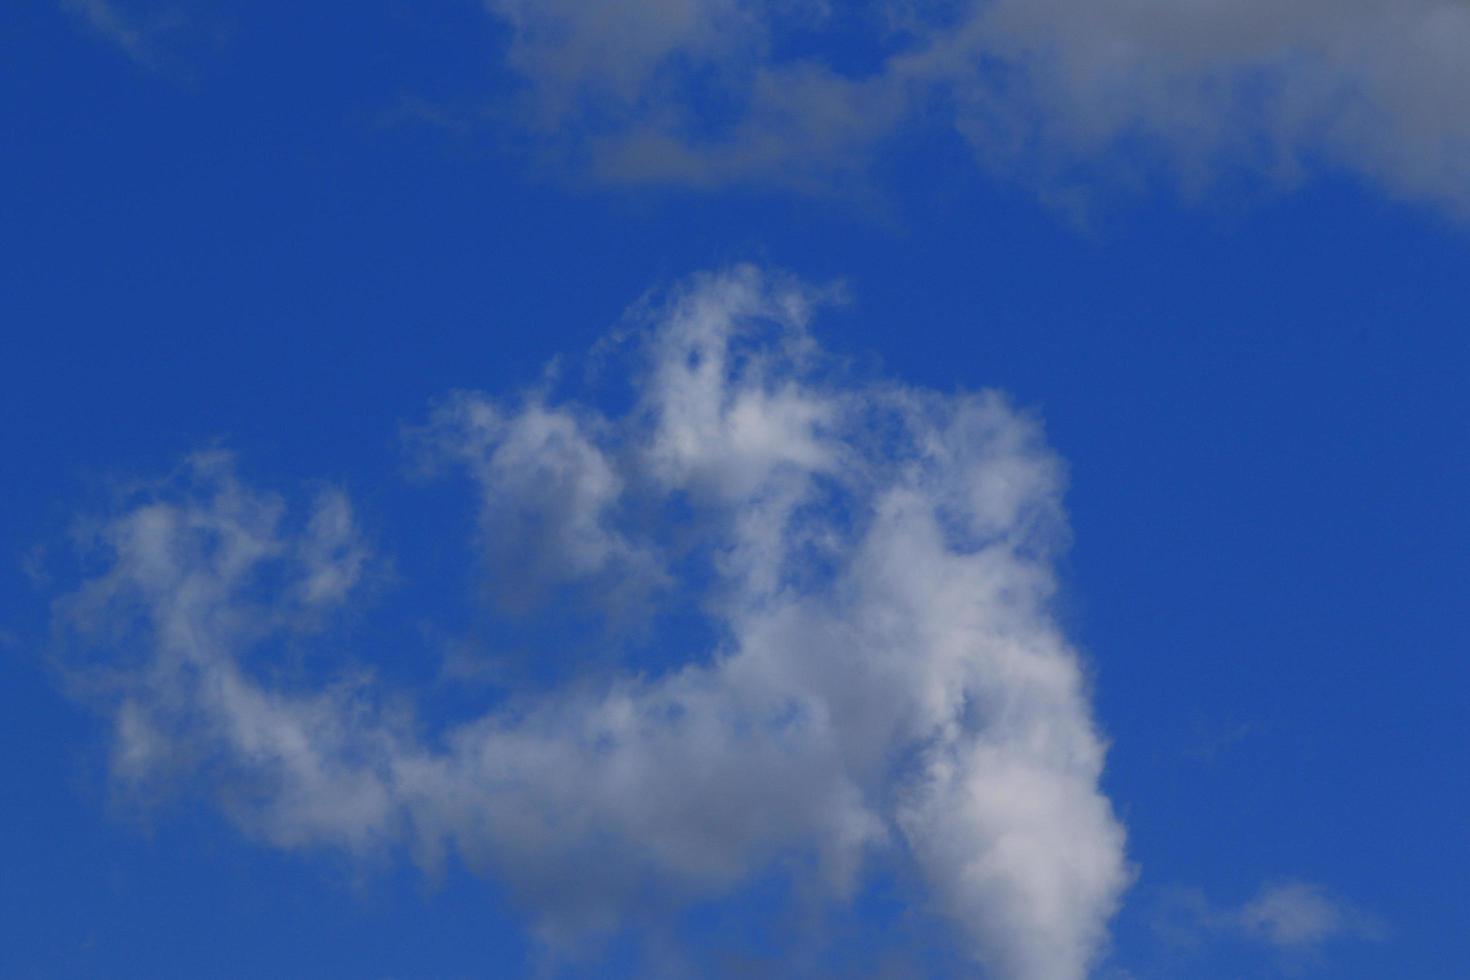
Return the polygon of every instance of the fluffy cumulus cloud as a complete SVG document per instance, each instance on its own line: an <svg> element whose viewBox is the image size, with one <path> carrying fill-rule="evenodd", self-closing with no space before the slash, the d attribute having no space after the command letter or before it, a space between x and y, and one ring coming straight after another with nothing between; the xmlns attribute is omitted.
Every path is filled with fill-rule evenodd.
<svg viewBox="0 0 1470 980"><path fill-rule="evenodd" d="M537 585L518 607L554 618L621 588L634 595L657 655L506 692L482 714L442 720L357 665L323 672L294 668L286 650L325 649L334 611L350 604L375 565L343 494L321 489L303 514L240 480L228 455L205 453L89 526L90 576L56 607L77 684L113 721L113 772L122 787L191 785L210 793L243 831L273 845L371 852L402 847L426 865L458 859L503 881L551 943L609 930L650 887L671 900L719 898L775 867L794 868L833 903L853 900L876 864L905 867L987 974L1012 980L1082 978L1105 944L1107 923L1130 879L1122 828L1099 786L1105 747L1089 711L1086 674L1051 614L1054 552L1065 542L1061 469L1035 422L994 393L944 395L853 375L817 347L806 327L821 292L747 267L695 278L643 310L625 346L630 390L589 404L539 393L508 401L466 392L445 401L413 438L432 456L467 473L479 491L479 550L495 582ZM665 3L672 35L704 36L701 4ZM1303 928L1264 908L1261 928Z"/></svg>
<svg viewBox="0 0 1470 980"><path fill-rule="evenodd" d="M819 181L862 168L864 156L910 123L956 126L987 165L1061 192L1099 170L1127 179L1167 170L1189 187L1241 171L1288 181L1317 166L1356 175L1399 195L1470 212L1470 116L1459 106L1470 83L1470 6L1462 0L1010 0L877 0L841 5L821 0L669 0L593 4L486 0L488 8L510 27L509 65L529 80L539 124L577 133L576 146L606 178L706 184L745 180Z"/></svg>

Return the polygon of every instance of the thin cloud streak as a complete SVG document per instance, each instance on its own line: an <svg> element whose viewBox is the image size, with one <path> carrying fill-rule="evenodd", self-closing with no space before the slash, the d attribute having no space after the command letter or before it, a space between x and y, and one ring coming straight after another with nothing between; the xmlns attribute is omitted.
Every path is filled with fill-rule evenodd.
<svg viewBox="0 0 1470 980"><path fill-rule="evenodd" d="M1470 211L1470 116L1459 108L1470 81L1470 7L1459 0L1247 2L1152 0L972 0L930 5L887 0L835 7L823 2L700 0L599 4L486 0L486 7L512 31L506 64L529 83L529 122L606 180L711 186L732 183L817 187L863 174L881 148L918 125L951 127L964 136L987 171L1028 182L1058 201L1163 175L1187 192L1241 175L1287 185L1318 172L1346 173L1398 197L1434 203L1461 217ZM854 66L838 38L859 37L871 56Z"/></svg>
<svg viewBox="0 0 1470 980"><path fill-rule="evenodd" d="M62 8L85 23L91 30L115 45L134 60L146 65L150 63L151 58L147 43L147 33L108 0L59 0Z"/></svg>

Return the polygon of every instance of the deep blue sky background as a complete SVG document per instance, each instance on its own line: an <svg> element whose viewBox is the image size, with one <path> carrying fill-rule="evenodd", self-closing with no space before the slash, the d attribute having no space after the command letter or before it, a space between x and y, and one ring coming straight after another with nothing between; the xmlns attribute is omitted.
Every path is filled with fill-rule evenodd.
<svg viewBox="0 0 1470 980"><path fill-rule="evenodd" d="M50 552L108 474L162 471L186 451L217 441L240 451L245 472L271 486L324 477L350 489L407 583L462 564L448 550L469 506L448 487L412 484L398 429L453 387L508 391L532 381L548 358L584 351L646 287L747 258L850 285L854 302L817 323L824 341L908 381L945 390L997 386L1040 414L1070 470L1074 548L1066 566L1068 627L1096 668L1096 711L1113 744L1105 787L1125 820L1141 875L1116 926L1114 962L1144 976L1267 976L1272 954L1223 940L1180 955L1160 944L1153 923L1176 887L1237 903L1273 877L1317 881L1383 920L1384 939L1328 947L1316 967L1332 977L1458 977L1470 959L1470 773L1466 758L1470 449L1463 379L1470 364L1470 227L1330 174L1289 190L1234 187L1187 202L1168 190L1106 193L1087 227L1040 205L1029 191L981 177L958 140L922 131L883 161L872 196L823 199L776 192L607 190L549 175L494 125L446 130L401 111L406 98L487 105L508 82L495 70L496 25L472 5L425 11L386 2L341 13L277 3L211 12L141 65L48 3L25 1L0 10L0 324L0 453L7 462L0 540L0 973L7 976L486 975L488 962L519 975L533 955L494 887L457 869L430 883L405 865L370 869L245 844L205 808L179 800L143 824L108 811L100 725L59 693L43 659ZM363 635L388 658L407 656L418 624L394 620L393 603L415 594L448 623L463 617L474 586L463 570L438 589L405 584Z"/></svg>

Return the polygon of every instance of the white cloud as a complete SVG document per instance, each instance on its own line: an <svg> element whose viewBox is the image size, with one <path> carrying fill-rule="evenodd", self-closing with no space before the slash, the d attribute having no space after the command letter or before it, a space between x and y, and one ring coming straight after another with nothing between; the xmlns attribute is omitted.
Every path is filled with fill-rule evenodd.
<svg viewBox="0 0 1470 980"><path fill-rule="evenodd" d="M858 171L878 143L902 135L904 124L941 122L958 128L987 165L1062 194L1101 172L1130 178L1164 169L1189 188L1240 171L1287 182L1315 169L1344 171L1380 185L1392 194L1441 204L1461 215L1470 209L1470 115L1461 110L1462 93L1470 88L1470 7L1461 0L1302 0L952 0L937 5L885 0L834 7L816 0L664 0L660 3L542 4L487 0L487 7L512 27L509 65L531 82L540 126L576 133L575 142L605 178L706 184L745 181L817 182Z"/></svg>
<svg viewBox="0 0 1470 980"><path fill-rule="evenodd" d="M625 480L588 428L599 429L599 420L566 407L551 407L537 397L509 412L478 395L461 391L439 407L429 425L411 432L432 465L446 461L464 466L475 480L480 494L481 539L496 599L503 608L521 610L543 598L548 590L565 583L585 583L602 592L606 605L634 604L664 580L658 556L625 535L616 524Z"/></svg>
<svg viewBox="0 0 1470 980"><path fill-rule="evenodd" d="M344 496L324 492L306 519L293 523L279 498L244 487L223 455L196 456L177 481L151 490L101 524L95 540L101 570L56 607L89 686L115 719L115 773L124 786L183 777L208 788L245 832L280 846L325 845L362 853L403 841L428 866L453 855L504 880L549 941L614 927L652 885L668 899L720 896L788 857L815 868L815 884L836 902L853 895L873 862L909 864L974 956L1007 980L1082 978L1106 941L1106 925L1130 879L1122 830L1099 786L1105 748L1091 718L1082 668L1051 616L1051 557L1066 537L1060 502L1064 474L1035 423L995 393L952 396L846 377L814 344L805 324L821 293L744 267L696 278L644 312L631 408L616 415L542 396L511 404L468 393L450 400L421 435L432 452L465 467L480 488L483 552L497 582L519 570L556 582L642 577L656 605L697 611L715 638L652 663L547 691L514 691L480 718L415 720L402 697L345 666L339 682L313 685L270 660L279 635L323 628L368 566Z"/></svg>
<svg viewBox="0 0 1470 980"><path fill-rule="evenodd" d="M1266 947L1287 965L1298 966L1318 960L1327 945L1345 940L1381 940L1385 927L1373 916L1316 883L1290 879L1267 882L1253 896L1239 905L1217 904L1197 890L1178 890L1166 895L1165 917L1157 923L1165 939L1175 946L1195 946L1206 940L1244 942Z"/></svg>
<svg viewBox="0 0 1470 980"><path fill-rule="evenodd" d="M1298 881L1287 881L1265 885L1257 895L1229 916L1237 928L1246 935L1283 950L1296 951L1313 949L1331 940L1347 937L1372 938L1382 930L1373 920L1350 904L1315 885Z"/></svg>

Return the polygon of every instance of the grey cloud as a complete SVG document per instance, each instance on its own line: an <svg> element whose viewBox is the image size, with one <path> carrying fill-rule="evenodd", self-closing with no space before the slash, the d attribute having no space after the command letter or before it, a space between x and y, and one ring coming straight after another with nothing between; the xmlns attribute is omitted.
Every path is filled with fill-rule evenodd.
<svg viewBox="0 0 1470 980"><path fill-rule="evenodd" d="M713 636L662 666L647 665L546 691L514 691L485 715L454 720L416 718L404 695L371 682L359 665L326 686L267 668L274 639L325 628L370 565L344 496L324 493L306 517L294 520L280 498L243 486L224 455L197 456L182 476L102 521L95 542L100 571L57 605L58 625L115 727L114 767L122 786L181 779L209 790L243 831L281 847L328 846L362 854L401 845L430 867L454 856L503 880L553 944L611 928L653 886L668 900L719 897L788 857L813 870L811 886L836 903L852 897L875 862L912 868L973 957L1007 980L1072 980L1083 977L1105 943L1107 924L1130 880L1122 827L1099 788L1105 747L1091 717L1082 668L1051 615L1052 557L1067 537L1060 501L1064 472L1035 423L996 394L950 395L844 377L806 330L822 293L748 267L695 278L643 312L631 408L617 416L544 397L509 403L470 393L449 401L424 433L431 451L467 469L480 492L484 560L571 579L643 569L658 600L697 610Z"/></svg>
<svg viewBox="0 0 1470 980"><path fill-rule="evenodd" d="M1287 183L1320 169L1354 175L1398 196L1438 203L1461 215L1470 207L1470 116L1460 104L1470 82L1470 8L1461 0L1359 0L1282 3L1271 0L960 0L936 4L873 2L833 8L824 3L669 0L655 4L537 4L489 0L488 8L512 26L510 65L531 83L542 126L566 128L602 177L626 181L814 183L861 169L886 140L901 138L908 124L950 124L966 137L985 166L1060 193L1105 178L1127 181L1165 171L1188 190L1240 172ZM878 54L859 67L839 63L828 35L856 34Z"/></svg>

